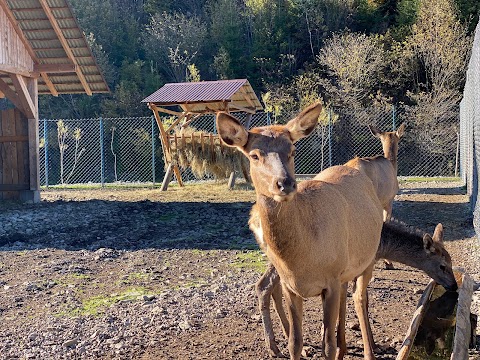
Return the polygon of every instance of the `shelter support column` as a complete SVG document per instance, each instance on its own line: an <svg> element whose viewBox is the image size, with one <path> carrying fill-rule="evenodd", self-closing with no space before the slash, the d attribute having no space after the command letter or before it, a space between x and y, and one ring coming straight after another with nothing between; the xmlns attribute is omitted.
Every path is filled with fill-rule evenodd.
<svg viewBox="0 0 480 360"><path fill-rule="evenodd" d="M38 102L38 83L37 78L25 78L26 82L27 97L29 94L33 107L32 116L28 116L28 126L29 148L29 160L30 182L30 189L20 192L20 199L23 201L36 203L40 201L40 187L39 164L39 125Z"/></svg>

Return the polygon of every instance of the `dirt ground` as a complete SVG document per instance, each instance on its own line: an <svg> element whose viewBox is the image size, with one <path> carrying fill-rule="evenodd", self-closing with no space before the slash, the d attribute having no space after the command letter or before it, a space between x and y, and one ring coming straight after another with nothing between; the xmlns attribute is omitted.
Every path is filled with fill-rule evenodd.
<svg viewBox="0 0 480 360"><path fill-rule="evenodd" d="M269 359L264 347L262 326L256 303L254 284L267 264L247 226L249 210L255 199L255 192L240 183L233 191L226 190L226 183L203 183L180 188L173 186L166 192L148 188L68 190L48 190L42 192L42 202L33 206L7 202L0 205L0 359ZM446 247L452 256L454 265L465 269L476 282L480 281L479 244L474 233L468 199L459 182L402 182L393 213L396 218L432 233L436 224L441 222L445 229ZM370 319L378 348L377 359L395 359L422 290L429 280L425 273L396 263L396 270L386 270L378 263L369 287ZM321 303L318 298L305 301L304 324L305 351L309 359L320 359ZM347 323L348 360L363 358L362 342L350 296ZM286 355L286 342L274 317L280 347ZM479 291L474 294L472 312L480 314ZM470 359L480 359L480 352L472 349Z"/></svg>

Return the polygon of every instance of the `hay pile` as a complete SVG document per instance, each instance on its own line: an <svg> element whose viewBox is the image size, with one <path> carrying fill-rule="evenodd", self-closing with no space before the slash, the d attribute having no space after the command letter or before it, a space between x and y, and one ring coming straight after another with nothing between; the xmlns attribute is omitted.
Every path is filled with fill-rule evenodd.
<svg viewBox="0 0 480 360"><path fill-rule="evenodd" d="M170 146L172 158L172 163L183 169L190 167L194 176L200 180L206 176L212 176L216 179L221 179L228 178L231 172L242 169L243 155L239 153L236 149L228 147L222 144L218 136L213 136L209 133L204 131L198 130L192 127L177 129L174 134L170 135Z"/></svg>

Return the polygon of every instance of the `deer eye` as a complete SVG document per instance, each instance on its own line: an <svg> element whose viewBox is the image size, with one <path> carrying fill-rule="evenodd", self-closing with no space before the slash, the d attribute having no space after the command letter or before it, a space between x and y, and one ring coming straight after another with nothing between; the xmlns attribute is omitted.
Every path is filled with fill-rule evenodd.
<svg viewBox="0 0 480 360"><path fill-rule="evenodd" d="M255 161L258 161L259 159L259 154L256 152L253 152L249 153L250 158Z"/></svg>
<svg viewBox="0 0 480 360"><path fill-rule="evenodd" d="M440 265L440 269L444 272L446 271L446 266L444 265Z"/></svg>

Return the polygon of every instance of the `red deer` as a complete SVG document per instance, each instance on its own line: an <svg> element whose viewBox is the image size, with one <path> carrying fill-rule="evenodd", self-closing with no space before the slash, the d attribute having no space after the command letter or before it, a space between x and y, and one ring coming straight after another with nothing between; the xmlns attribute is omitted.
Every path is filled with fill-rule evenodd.
<svg viewBox="0 0 480 360"><path fill-rule="evenodd" d="M392 207L395 195L398 193L399 187L397 177L397 169L398 143L404 132L405 124L402 124L395 132L381 132L373 126L368 126L373 135L381 140L384 156L364 157L361 158L357 157L347 162L345 165L352 167L364 172L373 182L376 192L382 204L384 211L384 220L389 220L392 213Z"/></svg>
<svg viewBox="0 0 480 360"><path fill-rule="evenodd" d="M381 234L381 240L376 255L377 260L382 258L394 261L422 270L435 281L449 290L455 290L457 286L452 267L451 257L443 245L443 228L441 224L437 225L433 237L418 230L414 230L397 220L393 219L384 223ZM274 299L277 312L281 321L284 333L288 338L288 323L282 305L281 288L279 279L274 267L271 264L257 284L256 288L264 326L266 346L271 356L282 356L276 344L273 331L273 327L269 312L270 304L270 296ZM340 308L339 325L337 333L339 350L336 358L341 360L346 352L345 331L344 327L346 299L342 296Z"/></svg>
<svg viewBox="0 0 480 360"><path fill-rule="evenodd" d="M285 125L274 125L246 130L233 116L222 112L217 114L217 128L221 139L229 146L235 147L249 159L251 177L256 193L256 202L251 211L249 224L260 246L279 274L288 311L288 346L291 359L299 360L303 346L303 336L302 323L304 298L321 296L323 300L323 319L326 339L324 349L327 359L335 359L337 344L335 328L338 317L342 284L357 278L357 287L354 295L355 307L360 323L366 359L374 359L366 304L366 287L371 277L383 222L382 206L377 196L371 180L362 172L348 166L334 166L323 171L312 180L303 181L297 186L294 173L294 142L310 134L315 129L322 106L317 103L311 105Z"/></svg>

